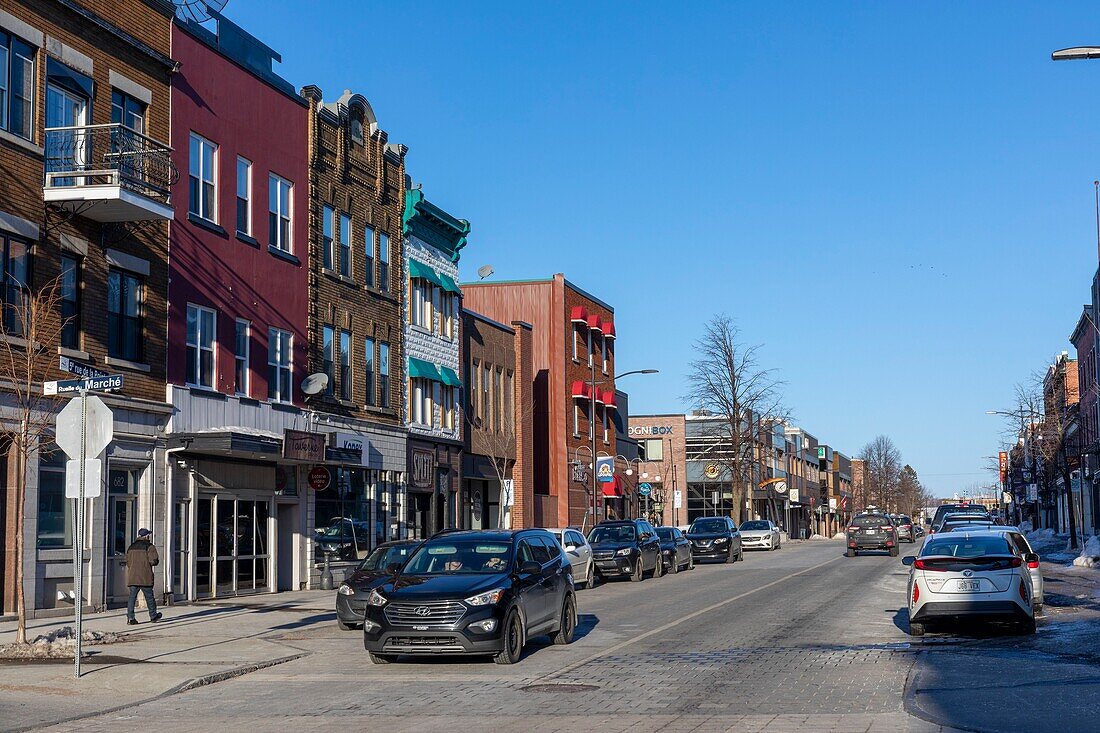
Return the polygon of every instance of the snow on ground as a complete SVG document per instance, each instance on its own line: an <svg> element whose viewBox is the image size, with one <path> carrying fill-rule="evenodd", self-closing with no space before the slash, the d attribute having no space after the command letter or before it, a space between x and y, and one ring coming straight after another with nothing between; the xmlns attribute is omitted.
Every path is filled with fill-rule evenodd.
<svg viewBox="0 0 1100 733"><path fill-rule="evenodd" d="M0 658L14 659L73 658L75 649L75 632L72 627L66 626L36 637L26 645L14 644L0 647ZM119 641L123 638L120 634L90 630L82 632L83 644L107 644Z"/></svg>
<svg viewBox="0 0 1100 733"><path fill-rule="evenodd" d="M1091 536L1085 543L1079 556L1073 560L1073 566L1100 569L1100 536Z"/></svg>

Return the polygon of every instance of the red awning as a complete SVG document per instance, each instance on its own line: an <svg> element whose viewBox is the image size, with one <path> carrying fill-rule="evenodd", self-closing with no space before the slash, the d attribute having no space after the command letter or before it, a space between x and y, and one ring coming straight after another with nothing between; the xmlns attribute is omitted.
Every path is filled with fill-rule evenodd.
<svg viewBox="0 0 1100 733"><path fill-rule="evenodd" d="M599 316L595 314L588 315L587 323L590 329L602 332L602 322Z"/></svg>
<svg viewBox="0 0 1100 733"><path fill-rule="evenodd" d="M602 484L602 492L605 497L623 497L623 483L620 477L616 475L611 482Z"/></svg>
<svg viewBox="0 0 1100 733"><path fill-rule="evenodd" d="M574 399L591 399L591 390L589 386L586 382L579 380L572 382L571 393Z"/></svg>
<svg viewBox="0 0 1100 733"><path fill-rule="evenodd" d="M600 401L608 407L614 409L618 409L615 400L615 393L612 391L603 391L602 394L602 398L596 401Z"/></svg>
<svg viewBox="0 0 1100 733"><path fill-rule="evenodd" d="M603 333L606 338L614 339L616 336L615 329L613 321L608 321L603 324Z"/></svg>
<svg viewBox="0 0 1100 733"><path fill-rule="evenodd" d="M606 393L598 389L596 389L594 393L594 399L597 404L605 404L605 399ZM587 383L585 386L588 387Z"/></svg>
<svg viewBox="0 0 1100 733"><path fill-rule="evenodd" d="M580 306L574 306L571 311L571 322L578 323L587 324L589 318L586 307Z"/></svg>

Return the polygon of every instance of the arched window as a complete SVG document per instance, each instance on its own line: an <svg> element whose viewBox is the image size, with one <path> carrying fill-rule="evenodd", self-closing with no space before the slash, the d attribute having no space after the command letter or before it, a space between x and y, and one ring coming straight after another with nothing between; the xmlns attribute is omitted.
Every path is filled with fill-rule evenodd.
<svg viewBox="0 0 1100 733"><path fill-rule="evenodd" d="M365 139L364 128L365 113L362 107L358 105L353 105L350 109L350 132L352 140L359 144L363 144Z"/></svg>

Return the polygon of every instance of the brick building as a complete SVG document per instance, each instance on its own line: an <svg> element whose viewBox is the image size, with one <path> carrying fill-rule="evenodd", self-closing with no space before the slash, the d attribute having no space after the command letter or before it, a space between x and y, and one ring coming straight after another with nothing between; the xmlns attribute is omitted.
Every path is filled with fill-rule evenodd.
<svg viewBox="0 0 1100 733"><path fill-rule="evenodd" d="M1086 305L1070 338L1077 355L1079 400L1078 407L1078 449L1081 455L1081 496L1079 521L1085 534L1097 534L1100 529L1100 487L1097 475L1100 465L1100 433L1098 429L1098 410L1100 406L1100 385L1097 378L1097 332L1091 305Z"/></svg>
<svg viewBox="0 0 1100 733"><path fill-rule="evenodd" d="M803 429L795 426L785 426L784 431L791 448L787 451L788 464L787 468L790 505L788 531L793 539L808 538L817 531L818 519L818 509L820 505L820 463L817 438Z"/></svg>
<svg viewBox="0 0 1100 733"><path fill-rule="evenodd" d="M19 353L28 342L23 315L42 288L57 283L61 300L60 317L36 319L32 338L52 353L48 367L29 376L35 381L73 377L58 370L59 354L86 370L122 374L124 388L102 398L114 412L116 438L105 453L108 490L102 500L88 501L84 603L97 606L122 603L127 592L119 559L126 537L107 528L150 526L163 537L165 508L153 498L162 491L163 429L170 409L165 403L165 323L169 208L168 194L175 175L169 148L169 82L175 63L170 57L172 4L155 0L15 0L0 9L1 94L0 133L0 245L3 249L3 346ZM24 599L30 613L71 612L71 600L61 600L73 586L73 506L64 496L64 455L48 448L31 452L26 475L26 522L18 527L16 505L20 461L11 436L20 423L16 401L11 393L0 396L0 420L8 434L2 459L6 486L0 498L0 597L5 613L16 607L16 534L23 534Z"/></svg>
<svg viewBox="0 0 1100 733"><path fill-rule="evenodd" d="M534 525L548 527L591 525L592 475L584 468L592 463L591 453L613 457L619 454L612 414L615 410L614 308L569 282L561 273L545 280L465 283L464 287L465 306L499 322L521 320L533 326L534 397ZM597 521L605 517L608 507L622 506L621 485L597 504ZM593 452L591 431L594 427L596 448Z"/></svg>
<svg viewBox="0 0 1100 733"><path fill-rule="evenodd" d="M325 374L327 385L310 401L318 431L327 433L333 449L352 452L346 463L330 463L332 490L311 491L309 527L323 537L345 537L339 544L312 543L307 551L314 574L319 571L323 549L336 550L334 559L349 567L365 556L378 542L404 536L403 512L407 449L401 369L404 357L402 222L406 147L390 143L367 99L348 90L333 102L325 103L320 89L310 85L302 91L309 104L309 210L310 232L309 288L309 372Z"/></svg>
<svg viewBox="0 0 1100 733"><path fill-rule="evenodd" d="M531 430L532 401L531 326L518 320L507 326L465 309L462 313L461 346L462 370L465 380L465 425L462 477L460 526L473 529L500 527L519 528L532 526L533 476ZM511 496L501 480L512 480Z"/></svg>
<svg viewBox="0 0 1100 733"><path fill-rule="evenodd" d="M638 484L645 483L651 486L650 503L651 521L664 526L684 526L689 524L686 500L686 420L684 414L630 415L629 435L639 443L643 460L638 464L636 473L627 477L628 491L636 495ZM642 499L643 512L645 503ZM678 493L680 501L676 501Z"/></svg>
<svg viewBox="0 0 1100 733"><path fill-rule="evenodd" d="M1074 480L1080 466L1079 435L1079 371L1077 361L1063 350L1047 368L1043 384L1044 423L1040 429L1046 442L1059 442L1061 446L1045 458L1039 492L1041 510L1044 515L1043 526L1056 528L1058 532L1069 533L1071 512L1080 533L1080 519L1082 515L1080 480ZM1045 445L1040 449L1044 454L1048 450ZM1065 486L1068 473L1070 486ZM1073 502L1072 511L1069 503Z"/></svg>
<svg viewBox="0 0 1100 733"><path fill-rule="evenodd" d="M444 528L458 526L460 510L459 494L464 415L460 398L462 383L458 375L460 367L461 290L457 283L460 252L466 244L470 223L456 218L425 198L419 186L413 188L406 177L403 229L406 322L404 332L406 352L404 375L407 438L407 535L420 538Z"/></svg>

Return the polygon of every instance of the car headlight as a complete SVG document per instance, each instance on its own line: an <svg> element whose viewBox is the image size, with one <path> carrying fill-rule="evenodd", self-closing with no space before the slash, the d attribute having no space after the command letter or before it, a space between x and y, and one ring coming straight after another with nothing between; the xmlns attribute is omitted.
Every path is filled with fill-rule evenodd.
<svg viewBox="0 0 1100 733"><path fill-rule="evenodd" d="M347 596L351 596L355 595L355 591L352 587L345 583L338 588L337 593L341 595Z"/></svg>
<svg viewBox="0 0 1100 733"><path fill-rule="evenodd" d="M495 604L499 602L504 592L504 588L497 588L465 599L465 603L472 606L481 606Z"/></svg>
<svg viewBox="0 0 1100 733"><path fill-rule="evenodd" d="M386 604L388 601L377 589L373 589L367 599L366 603L371 606L380 607Z"/></svg>
<svg viewBox="0 0 1100 733"><path fill-rule="evenodd" d="M729 541L729 538L722 537L720 538L715 539L715 544L720 544L725 543Z"/></svg>
<svg viewBox="0 0 1100 733"><path fill-rule="evenodd" d="M616 551L616 556L627 556L631 554L633 548L622 548Z"/></svg>

